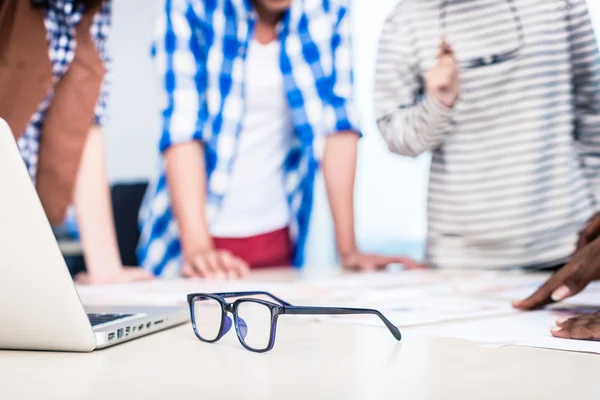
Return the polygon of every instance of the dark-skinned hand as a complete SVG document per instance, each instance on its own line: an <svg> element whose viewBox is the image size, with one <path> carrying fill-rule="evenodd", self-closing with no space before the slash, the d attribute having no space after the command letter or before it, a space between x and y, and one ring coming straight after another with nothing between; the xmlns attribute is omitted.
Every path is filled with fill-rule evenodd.
<svg viewBox="0 0 600 400"><path fill-rule="evenodd" d="M559 318L556 322L556 326L551 329L551 334L556 337L563 338L585 340L596 340L600 339L600 311L593 314L585 314L570 318Z"/></svg>
<svg viewBox="0 0 600 400"><path fill-rule="evenodd" d="M551 303L561 301L567 298L575 295L582 291L590 282L600 279L600 238L586 245L577 251L569 263L557 272L542 285L538 290L525 300L512 302L516 308L527 310L540 308Z"/></svg>

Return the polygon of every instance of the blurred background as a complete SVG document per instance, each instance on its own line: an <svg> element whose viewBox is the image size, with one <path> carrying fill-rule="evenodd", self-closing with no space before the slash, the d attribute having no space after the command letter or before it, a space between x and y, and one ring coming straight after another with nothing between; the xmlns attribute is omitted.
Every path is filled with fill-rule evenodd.
<svg viewBox="0 0 600 400"><path fill-rule="evenodd" d="M407 159L389 154L377 130L373 117L372 90L378 39L384 18L399 0L353 0L353 14L355 59L356 101L362 117L364 138L361 142L357 176L356 203L357 234L360 248L364 251L376 251L390 254L401 253L420 259L424 253L426 226L426 204L429 157L425 156L415 159ZM155 82L150 56L153 19L161 0L116 0L114 4L114 27L110 45L114 63L113 86L109 112L110 120L105 131L108 149L109 176L113 183L146 181L153 178L158 160L159 111L156 99ZM317 181L317 194L308 246L307 265L317 269L336 265L335 243L332 225L322 179ZM600 41L600 1L588 0L597 35Z"/></svg>

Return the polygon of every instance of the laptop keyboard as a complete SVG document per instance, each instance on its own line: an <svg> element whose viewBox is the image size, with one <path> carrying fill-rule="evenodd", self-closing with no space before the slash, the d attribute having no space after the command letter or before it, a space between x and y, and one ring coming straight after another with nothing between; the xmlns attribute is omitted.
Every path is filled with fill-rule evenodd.
<svg viewBox="0 0 600 400"><path fill-rule="evenodd" d="M132 316L135 314L87 314L90 321L92 327L111 322L115 322Z"/></svg>

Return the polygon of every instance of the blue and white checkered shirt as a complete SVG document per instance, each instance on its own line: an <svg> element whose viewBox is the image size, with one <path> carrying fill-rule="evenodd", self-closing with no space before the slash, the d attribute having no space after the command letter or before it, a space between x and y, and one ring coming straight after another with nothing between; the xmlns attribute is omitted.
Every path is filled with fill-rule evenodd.
<svg viewBox="0 0 600 400"><path fill-rule="evenodd" d="M84 13L83 5L75 6L73 0L49 0L47 8L44 9L44 19L49 47L49 53L53 74L53 86L31 119L25 131L18 141L18 145L31 177L35 181L37 173L39 145L41 132L45 115L52 101L55 87L62 77L68 70L75 56L76 42L76 28ZM90 32L107 70L110 62L107 49L107 39L111 21L111 0L105 0L100 11L95 16ZM106 101L108 96L109 74L107 73L95 112L95 123L102 126L106 107Z"/></svg>
<svg viewBox="0 0 600 400"><path fill-rule="evenodd" d="M203 141L205 148L208 181L207 212L209 225L219 211L222 200L227 190L244 113L244 74L246 54L257 18L250 0L167 0L157 22L153 54L162 85L163 124L159 148L163 152L172 145L193 140ZM294 0L277 29L282 48L280 66L296 137L285 162L286 188L293 217L289 227L296 246L294 265L302 265L312 205L314 180L322 153L325 136L330 134L350 130L359 132L357 114L353 106L352 63L348 0ZM142 235L138 254L141 264L158 276L178 276L183 262L177 223L173 215L164 168L161 166L158 178L150 187L141 211Z"/></svg>

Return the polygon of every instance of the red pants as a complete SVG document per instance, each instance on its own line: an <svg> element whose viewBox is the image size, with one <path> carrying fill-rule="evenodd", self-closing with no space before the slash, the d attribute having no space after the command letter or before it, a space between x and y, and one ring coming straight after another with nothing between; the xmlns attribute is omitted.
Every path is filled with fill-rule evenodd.
<svg viewBox="0 0 600 400"><path fill-rule="evenodd" d="M293 250L288 227L276 231L246 238L213 238L214 242L215 248L221 250L226 250L246 261L252 268L281 267L291 266Z"/></svg>

